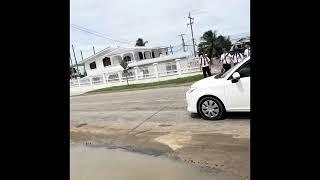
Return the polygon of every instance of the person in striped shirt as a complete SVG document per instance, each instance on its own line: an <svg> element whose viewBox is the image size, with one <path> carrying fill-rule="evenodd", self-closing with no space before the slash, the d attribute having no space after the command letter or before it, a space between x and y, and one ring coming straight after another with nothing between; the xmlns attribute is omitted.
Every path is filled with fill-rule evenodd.
<svg viewBox="0 0 320 180"><path fill-rule="evenodd" d="M235 47L233 50L232 60L234 65L235 65L242 61L244 57L239 51L238 48Z"/></svg>
<svg viewBox="0 0 320 180"><path fill-rule="evenodd" d="M231 67L232 60L232 56L231 54L227 52L226 48L224 48L222 49L223 53L220 57L220 61L218 62L222 62L223 69L221 70L228 71Z"/></svg>
<svg viewBox="0 0 320 180"><path fill-rule="evenodd" d="M200 56L200 60L199 61L200 67L202 70L204 78L208 77L207 76L208 73L208 76L212 76L211 73L209 65L210 67L210 61L209 56L208 58L206 54L204 55L201 54Z"/></svg>

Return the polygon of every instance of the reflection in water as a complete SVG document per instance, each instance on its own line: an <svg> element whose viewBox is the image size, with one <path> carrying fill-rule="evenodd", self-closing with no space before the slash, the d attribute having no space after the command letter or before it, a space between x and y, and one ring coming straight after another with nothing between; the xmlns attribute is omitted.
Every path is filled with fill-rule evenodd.
<svg viewBox="0 0 320 180"><path fill-rule="evenodd" d="M179 179L186 180L235 180L240 178L231 177L220 174L210 174L203 171L190 165L162 157L157 157L134 153L116 149L111 150L103 148L92 148L80 146L71 146L70 153L70 174L71 180L181 180Z"/></svg>

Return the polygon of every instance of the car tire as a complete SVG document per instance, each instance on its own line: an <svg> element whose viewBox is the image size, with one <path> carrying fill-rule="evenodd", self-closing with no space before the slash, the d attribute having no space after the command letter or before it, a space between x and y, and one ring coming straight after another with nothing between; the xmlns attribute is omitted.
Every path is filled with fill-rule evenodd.
<svg viewBox="0 0 320 180"><path fill-rule="evenodd" d="M214 97L209 96L201 99L198 104L198 112L204 119L209 120L218 120L222 119L225 115L225 110L224 106L220 100Z"/></svg>

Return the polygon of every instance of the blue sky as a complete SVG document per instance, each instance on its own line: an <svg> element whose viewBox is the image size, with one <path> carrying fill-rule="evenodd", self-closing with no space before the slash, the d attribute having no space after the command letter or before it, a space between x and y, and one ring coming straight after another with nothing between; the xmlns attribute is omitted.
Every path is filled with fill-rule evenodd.
<svg viewBox="0 0 320 180"><path fill-rule="evenodd" d="M187 18L189 10L194 18L194 26L193 26L196 42L199 42L201 35L208 30L217 30L218 34L226 35L233 35L250 32L250 0L70 0L70 22L75 25L87 28L101 33L105 36L114 39L127 42L128 43L117 43L117 45L125 47L135 45L135 41L140 37L149 42L148 46L158 46L181 45L181 38L179 34L186 34L184 38L187 44L191 44L191 39L190 26L187 26L188 20ZM80 48L83 52L84 58L93 54L92 45L96 47L96 52L114 44L113 41L92 35L78 30L70 26L70 44L74 45L78 62L81 58L80 53ZM180 50L178 47L173 50Z"/></svg>

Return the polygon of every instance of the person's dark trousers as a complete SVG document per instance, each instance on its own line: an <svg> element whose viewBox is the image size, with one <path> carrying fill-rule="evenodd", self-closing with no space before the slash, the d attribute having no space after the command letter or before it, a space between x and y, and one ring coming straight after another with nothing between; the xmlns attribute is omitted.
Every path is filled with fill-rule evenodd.
<svg viewBox="0 0 320 180"><path fill-rule="evenodd" d="M223 69L224 67L225 71L228 71L231 67L231 65L229 64L223 64Z"/></svg>
<svg viewBox="0 0 320 180"><path fill-rule="evenodd" d="M206 78L208 73L208 76L212 76L210 70L211 69L207 66L208 67L202 67L203 74L204 78Z"/></svg>

